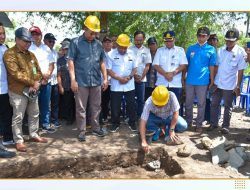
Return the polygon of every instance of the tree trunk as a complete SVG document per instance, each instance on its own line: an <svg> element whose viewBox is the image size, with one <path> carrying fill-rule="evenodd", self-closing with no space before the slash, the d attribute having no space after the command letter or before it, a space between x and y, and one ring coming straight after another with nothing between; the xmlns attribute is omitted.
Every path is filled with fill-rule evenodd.
<svg viewBox="0 0 250 190"><path fill-rule="evenodd" d="M248 37L249 36L250 38L249 23L250 25L250 13L249 12L245 14L247 14L247 20L246 24L247 26L246 33L246 37Z"/></svg>

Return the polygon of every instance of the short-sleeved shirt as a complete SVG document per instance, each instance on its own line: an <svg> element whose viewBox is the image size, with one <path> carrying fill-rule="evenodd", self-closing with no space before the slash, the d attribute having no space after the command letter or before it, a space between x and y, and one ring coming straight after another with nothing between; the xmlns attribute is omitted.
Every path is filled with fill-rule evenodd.
<svg viewBox="0 0 250 190"><path fill-rule="evenodd" d="M247 68L247 66L246 59L247 55L245 51L241 46L235 45L231 52L226 50L226 46L219 48L217 58L218 71L215 78L215 83L218 87L218 88L226 90L232 90L236 87L238 78L238 71Z"/></svg>
<svg viewBox="0 0 250 190"><path fill-rule="evenodd" d="M188 64L185 52L183 48L176 46L174 46L174 47L170 49L166 47L162 47L158 49L154 58L153 65L158 65L166 72L172 72L176 70L180 65L186 65ZM173 80L169 82L170 81L166 80L164 76L157 72L157 77L156 86L161 85L163 85L167 87L181 88L182 86L181 80L182 76L182 73L180 73L173 77Z"/></svg>
<svg viewBox="0 0 250 190"><path fill-rule="evenodd" d="M54 68L52 73L51 76L51 85L55 85L58 84L57 77L57 64L54 64ZM56 50L52 49L51 52L52 50L52 56L54 61L52 62L56 63L58 58L58 54Z"/></svg>
<svg viewBox="0 0 250 190"><path fill-rule="evenodd" d="M145 68L146 64L152 63L151 54L150 55L150 50L144 46L143 46L140 48L138 48L134 45L128 48L133 51L136 57L137 70L137 74L141 76L142 76L143 72ZM142 81L142 82L146 82L147 80L147 79L145 76Z"/></svg>
<svg viewBox="0 0 250 190"><path fill-rule="evenodd" d="M35 55L32 52L28 51L24 51L24 52L19 50L16 45L4 52L4 61L7 71L8 85L9 91L22 95L23 90L26 86L27 87L33 86L35 81L40 81L42 78L42 73Z"/></svg>
<svg viewBox="0 0 250 190"><path fill-rule="evenodd" d="M105 56L105 54L102 45L98 40L94 39L93 41L89 42L84 35L80 36L71 40L71 41L67 56L68 59L73 61L74 63L75 73L75 77L77 82L80 87L85 87L100 86L102 82L101 73L100 63L104 60Z"/></svg>
<svg viewBox="0 0 250 190"><path fill-rule="evenodd" d="M111 52L111 53L108 60L108 64L107 69L111 70L118 75L123 77L128 76L129 76L134 68L136 68L135 57L134 53L131 50L127 49L127 52L123 55L120 54L117 49L116 49ZM111 91L115 91L124 92L130 91L135 89L134 81L134 77L125 84L122 84L117 80L113 78L111 78Z"/></svg>
<svg viewBox="0 0 250 190"><path fill-rule="evenodd" d="M69 91L71 87L71 84L69 72L68 65L66 57L66 55L62 57L57 60L57 68L58 72L60 72L61 77L62 85L65 91Z"/></svg>
<svg viewBox="0 0 250 190"><path fill-rule="evenodd" d="M188 62L188 66L186 83L190 85L207 85L209 84L210 72L209 68L210 66L214 66L216 63L216 49L212 46L206 43L205 44L201 46L197 43L195 44L190 46L188 49L186 54Z"/></svg>
<svg viewBox="0 0 250 190"><path fill-rule="evenodd" d="M7 73L3 60L3 56L4 52L8 49L7 48L4 44L2 45L0 45L0 94L7 94L8 92L8 86L7 77Z"/></svg>
<svg viewBox="0 0 250 190"><path fill-rule="evenodd" d="M159 117L163 119L167 119L170 115L173 115L173 113L178 111L180 108L179 102L178 101L174 93L170 91L169 90L169 95L170 95L168 103L164 106L162 107L158 107L153 104L152 97L150 96L146 101L144 106L142 116L141 114L141 119L147 121L150 113L152 113Z"/></svg>
<svg viewBox="0 0 250 190"><path fill-rule="evenodd" d="M38 61L42 73L45 74L48 72L50 64L55 63L56 63L53 57L53 55L51 49L46 45L42 43L38 47L36 44L32 43L29 49L32 53L34 53ZM51 79L49 79L48 82L51 82Z"/></svg>

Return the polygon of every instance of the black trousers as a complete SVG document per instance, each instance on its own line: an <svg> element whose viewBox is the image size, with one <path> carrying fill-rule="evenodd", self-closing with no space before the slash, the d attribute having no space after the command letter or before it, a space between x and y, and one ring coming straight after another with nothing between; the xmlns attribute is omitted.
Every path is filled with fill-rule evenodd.
<svg viewBox="0 0 250 190"><path fill-rule="evenodd" d="M0 97L0 129L1 133L3 136L3 141L6 141L13 140L12 127L12 117L13 111L11 106L9 102L9 98L8 94L1 94Z"/></svg>
<svg viewBox="0 0 250 190"><path fill-rule="evenodd" d="M155 88L150 87L146 87L145 90L145 101L151 96L154 89Z"/></svg>
<svg viewBox="0 0 250 190"><path fill-rule="evenodd" d="M70 90L68 91L64 91L64 94L62 95L60 95L60 101L59 112L60 118L66 119L67 121L72 122L75 120L75 104L74 93Z"/></svg>
<svg viewBox="0 0 250 190"><path fill-rule="evenodd" d="M132 91L124 92L119 92L111 91L111 114L112 124L115 125L119 125L120 123L121 104L123 94L125 96L126 104L127 115L129 118L129 125L134 125L136 120L136 115L135 92L133 89Z"/></svg>
<svg viewBox="0 0 250 190"><path fill-rule="evenodd" d="M102 93L101 109L101 117L99 118L106 119L107 119L109 112L110 95L110 84L107 89L104 91Z"/></svg>

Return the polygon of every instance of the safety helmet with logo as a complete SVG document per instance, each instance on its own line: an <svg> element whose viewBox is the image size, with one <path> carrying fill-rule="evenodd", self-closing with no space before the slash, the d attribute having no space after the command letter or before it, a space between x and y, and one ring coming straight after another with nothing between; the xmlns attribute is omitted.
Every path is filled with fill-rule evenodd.
<svg viewBox="0 0 250 190"><path fill-rule="evenodd" d="M152 93L152 100L154 105L159 106L164 106L168 103L169 99L169 93L168 89L164 86L162 85L160 85L156 87Z"/></svg>
<svg viewBox="0 0 250 190"><path fill-rule="evenodd" d="M116 42L119 46L126 47L128 47L130 44L130 39L128 35L126 34L120 34L117 39Z"/></svg>
<svg viewBox="0 0 250 190"><path fill-rule="evenodd" d="M90 15L85 19L84 24L88 29L94 32L100 32L101 28L100 30L100 21L96 16Z"/></svg>

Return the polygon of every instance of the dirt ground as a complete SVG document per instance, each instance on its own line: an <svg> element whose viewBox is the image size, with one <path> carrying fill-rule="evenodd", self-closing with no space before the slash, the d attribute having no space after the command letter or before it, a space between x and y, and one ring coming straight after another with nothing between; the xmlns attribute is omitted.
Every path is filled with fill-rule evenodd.
<svg viewBox="0 0 250 190"><path fill-rule="evenodd" d="M40 144L27 141L28 153L17 153L17 157L9 159L0 159L0 166L1 170L0 175L1 178L111 178L115 179L128 178L126 179L142 178L146 179L151 178L250 178L250 162L246 162L244 166L240 168L238 172L226 169L220 166L211 164L211 156L208 150L200 149L200 139L205 136L212 138L221 135L219 131L208 132L204 130L203 134L198 134L191 129L179 135L182 139L192 150L192 155L186 158L179 157L175 154L181 145L175 146L164 145L163 139L152 144L152 149L151 153L146 155L141 151L139 141L138 135L131 132L124 121L118 133L110 133L102 138L97 137L90 134L87 135L87 141L81 143L76 139L78 132L75 125L67 126L63 121L63 126L54 134L40 134L48 139L50 143L44 144ZM245 138L250 136L248 130L250 127L250 118L244 114L244 110L239 109L233 112L231 126L231 134L223 135L229 140L234 140L238 143L248 143ZM149 171L146 166L148 162L157 159L165 159L165 166L158 170L154 171ZM105 124L103 128L108 129L111 124ZM14 147L7 147L11 150L15 151Z"/></svg>

